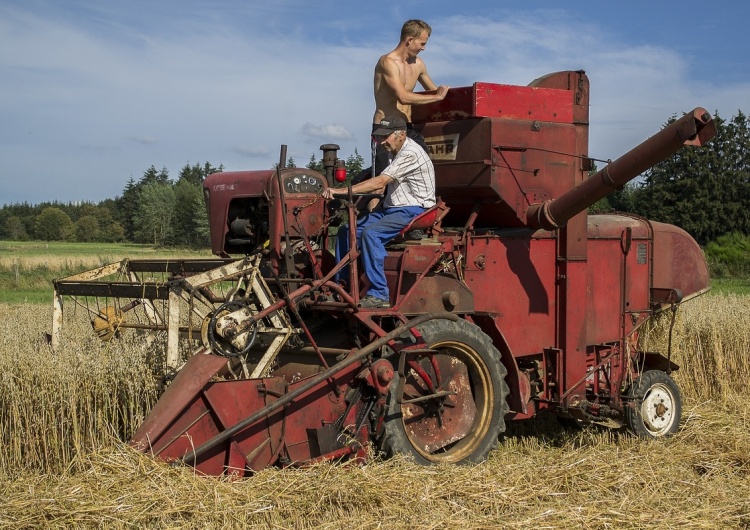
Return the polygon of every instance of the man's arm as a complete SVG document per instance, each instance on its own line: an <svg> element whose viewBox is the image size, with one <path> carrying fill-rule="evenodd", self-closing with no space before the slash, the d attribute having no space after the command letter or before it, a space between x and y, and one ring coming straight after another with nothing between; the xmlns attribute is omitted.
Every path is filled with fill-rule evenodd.
<svg viewBox="0 0 750 530"><path fill-rule="evenodd" d="M422 87L426 90L438 90L439 87L433 82L425 68L425 69L419 76L418 80Z"/></svg>
<svg viewBox="0 0 750 530"><path fill-rule="evenodd" d="M377 208L383 197L374 197L368 201L367 206L367 210L371 212ZM384 187L378 190L373 190L373 193L383 195L385 194L386 188Z"/></svg>
<svg viewBox="0 0 750 530"><path fill-rule="evenodd" d="M392 177L386 174L381 174L379 176L363 181L352 186L352 193L357 194L364 194L381 190L388 184L394 180ZM345 188L327 188L323 191L322 196L327 199L331 199L335 196L340 195L347 195L349 191Z"/></svg>

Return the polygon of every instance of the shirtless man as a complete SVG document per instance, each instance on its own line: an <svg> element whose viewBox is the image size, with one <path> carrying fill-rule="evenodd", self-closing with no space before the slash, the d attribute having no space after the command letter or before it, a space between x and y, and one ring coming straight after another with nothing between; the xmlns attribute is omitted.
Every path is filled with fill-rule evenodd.
<svg viewBox="0 0 750 530"><path fill-rule="evenodd" d="M431 27L422 20L409 20L402 26L400 43L393 51L380 57L374 71L374 92L376 108L372 124L379 124L385 115L402 117L408 124L411 120L411 106L439 101L446 97L448 86L436 86L429 75L425 63L417 56L424 48L431 34ZM413 91L418 81L425 90L436 92L433 94L415 94Z"/></svg>
<svg viewBox="0 0 750 530"><path fill-rule="evenodd" d="M400 41L396 48L379 59L374 71L374 92L376 107L373 119L373 132L385 115L401 117L407 124L407 135L426 149L423 137L414 130L411 124L411 106L444 100L448 90L447 85L436 86L428 74L426 65L418 55L424 48L431 34L431 27L424 21L415 19L406 21L402 27ZM380 175L389 162L389 153L374 143L374 176ZM434 91L434 94L415 94L413 91L418 81L426 91Z"/></svg>

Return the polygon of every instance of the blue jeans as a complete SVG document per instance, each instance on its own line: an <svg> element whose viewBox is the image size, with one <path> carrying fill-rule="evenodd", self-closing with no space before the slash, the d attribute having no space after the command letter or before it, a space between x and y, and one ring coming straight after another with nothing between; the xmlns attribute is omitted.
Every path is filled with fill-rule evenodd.
<svg viewBox="0 0 750 530"><path fill-rule="evenodd" d="M387 254L385 244L394 238L412 219L425 211L423 207L415 206L380 208L361 217L357 222L356 234L357 244L361 252L362 267L370 283L367 295L371 295L384 300L390 300L384 268L384 260ZM337 232L336 257L337 263L349 250L349 225L344 225ZM338 278L348 280L349 276L348 266L340 271Z"/></svg>

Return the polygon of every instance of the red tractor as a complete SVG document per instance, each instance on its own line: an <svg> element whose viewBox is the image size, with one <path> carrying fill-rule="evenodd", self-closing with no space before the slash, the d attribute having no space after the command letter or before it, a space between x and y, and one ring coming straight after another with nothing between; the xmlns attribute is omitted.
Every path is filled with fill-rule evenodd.
<svg viewBox="0 0 750 530"><path fill-rule="evenodd" d="M178 372L132 442L164 460L195 466L202 474L245 474L270 466L296 465L326 459L362 458L370 444L386 455L405 453L422 463L481 461L496 445L508 422L529 419L546 409L569 421L628 427L641 437L654 438L675 434L681 418L681 394L670 373L677 368L669 354L643 351L637 338L650 318L710 289L706 263L698 244L682 229L629 214L587 215L587 207L686 145L700 146L716 134L710 114L698 107L595 174L588 154L589 82L583 71L565 71L545 76L524 87L482 83L451 89L443 102L413 108L415 126L424 136L435 165L438 204L414 220L389 246L385 269L391 294L390 309L366 309L357 307L368 281L358 273L356 243L339 264L328 249L340 223L355 223L360 198L350 193L347 201L324 201L320 195L341 168L335 145L322 146L325 175L305 168L284 168L285 148L278 169L214 173L203 183L210 216L212 251L223 259L200 269L181 264L161 294L154 288L153 299L202 300L208 308L190 336L199 346ZM126 313L126 306L98 318L106 324ZM347 283L332 280L345 265L350 270ZM212 287L226 281L233 286L219 295ZM144 295L126 305L153 303ZM419 240L407 236L416 228L425 234ZM175 336L191 331L175 324ZM65 282L57 282L58 294L67 292Z"/></svg>

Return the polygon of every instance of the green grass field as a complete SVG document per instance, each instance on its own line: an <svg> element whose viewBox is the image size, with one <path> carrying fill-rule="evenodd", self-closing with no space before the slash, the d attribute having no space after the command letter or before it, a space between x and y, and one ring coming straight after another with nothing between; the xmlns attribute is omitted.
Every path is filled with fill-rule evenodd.
<svg viewBox="0 0 750 530"><path fill-rule="evenodd" d="M0 241L0 301L7 303L52 303L52 280L61 278L125 258L139 259L160 258L189 258L212 257L208 249L200 251L183 249L156 249L147 245L116 243L89 243Z"/></svg>
<svg viewBox="0 0 750 530"><path fill-rule="evenodd" d="M156 249L149 245L126 243L80 243L53 241L49 242L39 241L0 241L0 263L14 259L51 259L57 262L61 259L77 260L83 258L107 258L113 261L128 256L143 258L162 256L180 256L187 253L195 256L210 255L210 249L205 249L201 251L178 249Z"/></svg>
<svg viewBox="0 0 750 530"><path fill-rule="evenodd" d="M750 293L750 279L744 278L724 278L720 279L711 279L712 292L724 294L749 295Z"/></svg>

